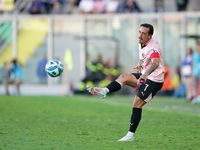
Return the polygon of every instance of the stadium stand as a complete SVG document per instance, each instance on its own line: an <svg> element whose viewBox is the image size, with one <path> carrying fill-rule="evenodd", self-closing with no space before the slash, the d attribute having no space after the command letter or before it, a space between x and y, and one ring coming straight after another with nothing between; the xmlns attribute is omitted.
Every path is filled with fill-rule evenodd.
<svg viewBox="0 0 200 150"><path fill-rule="evenodd" d="M85 41L86 45L80 44L81 40L75 39L75 37L85 32L84 36L88 37L105 36L110 36L108 26L109 26L110 16L105 14L93 16L93 21L88 14L88 16L74 15L75 14L68 15L67 13L63 15L57 14L46 15L45 11L40 15L36 16L28 14L28 10L31 1L16 0L14 11L6 12L0 12L3 14L19 14L18 25L18 59L24 66L25 77L24 82L28 84L32 84L39 83L36 74L36 65L43 55L45 53L47 53L48 47L47 39L49 38L47 34L48 27L47 20L50 18L53 22L51 29L53 37L53 57L59 59L64 63L64 56L66 49L71 49L72 57L74 67L67 76L67 82L72 82L76 85L80 80L79 74L76 72L80 73L80 53L82 49L80 47L85 47L90 54L95 55L94 51L102 52L107 51L106 55L112 55L111 50L116 45L111 42L99 40L98 39ZM177 58L181 56L179 50L183 48L181 44L176 44L182 42L180 36L184 30L185 26L181 23L186 23L188 26L188 30L192 27L193 30L198 20L193 20L184 13L176 13L176 4L174 0L162 1L164 0L148 0L144 5L143 1L135 0L142 10L142 15L134 14L117 14L114 18L112 23L113 36L121 42L119 42L120 56L119 61L122 62L122 66L127 71L132 71L130 68L138 61L137 58L138 52L134 42L138 40L134 30L139 26L134 25L146 21L154 25L156 29L161 29L155 32L155 38L161 38L161 32L164 36L163 41L168 43L163 43L163 49L166 51L164 56L169 65L173 67L177 65ZM12 40L11 36L12 27L9 22L4 22L0 28L0 41L7 41L6 47L0 54L0 65L2 66L4 62L8 62L12 59L13 49L12 44L8 42ZM151 15L149 12L154 1L159 1L165 13L166 14L155 14ZM197 0L189 1L187 10L193 10L192 3L199 1ZM71 17L77 21L73 24L74 28L71 25ZM85 31L82 31L81 27L83 30L85 25L81 24L83 19L86 23ZM183 22L181 19L182 16L187 17L187 21ZM26 19L20 19L25 16L19 16L22 14L26 14ZM166 12L174 12L174 16L171 15ZM163 22L156 21L163 17ZM77 30L73 33L68 30ZM104 23L105 29L100 25ZM189 16L195 17L191 13ZM53 82L62 82L59 80ZM28 87L28 85L23 85L24 87ZM36 20L37 16L40 20ZM57 22L60 26L56 26ZM127 17L125 16L130 16L133 18ZM67 29L68 31L62 32ZM135 20L136 17L139 20ZM62 22L68 22L63 24ZM75 28L75 27L79 26L79 28ZM174 56L171 56L172 52ZM22 89L26 91L26 88ZM86 19L90 18L89 21Z"/></svg>
<svg viewBox="0 0 200 150"><path fill-rule="evenodd" d="M47 23L46 21L34 20L28 20L24 22L24 24L20 30L19 28L18 35L18 59L20 63L24 66L26 65L26 60L31 56L33 56L35 50L38 46L42 45L43 40L47 33ZM10 42L1 53L0 58L0 64L1 66L4 62L8 62L13 59L12 52L12 45ZM6 40L10 41L10 35L9 37L4 40ZM7 28L8 28L11 30L10 24ZM27 44L24 44L25 43Z"/></svg>

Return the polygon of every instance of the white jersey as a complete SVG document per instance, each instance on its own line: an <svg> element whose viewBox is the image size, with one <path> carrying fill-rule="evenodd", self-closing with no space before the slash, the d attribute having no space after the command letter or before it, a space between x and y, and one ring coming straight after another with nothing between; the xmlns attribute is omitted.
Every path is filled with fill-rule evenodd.
<svg viewBox="0 0 200 150"><path fill-rule="evenodd" d="M164 82L164 70L165 72L164 65L163 56L162 51L160 46L156 40L151 38L146 44L145 46L141 47L141 44L139 44L139 56L140 62L143 68L141 73L144 74L149 68L152 64L151 59L151 54L157 52L155 53L159 53L159 57L160 61L159 60L159 65L148 77L148 79L153 81L156 82Z"/></svg>

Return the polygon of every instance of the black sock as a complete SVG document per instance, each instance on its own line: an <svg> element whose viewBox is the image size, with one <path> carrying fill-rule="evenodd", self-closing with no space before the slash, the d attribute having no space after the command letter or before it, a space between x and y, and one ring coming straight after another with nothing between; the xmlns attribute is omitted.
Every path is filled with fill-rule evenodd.
<svg viewBox="0 0 200 150"><path fill-rule="evenodd" d="M109 90L109 92L115 92L121 89L121 85L116 81L112 81L111 83L107 85L107 87Z"/></svg>
<svg viewBox="0 0 200 150"><path fill-rule="evenodd" d="M133 108L133 109L130 122L130 127L129 131L135 133L136 130L139 123L141 119L142 109L140 108Z"/></svg>

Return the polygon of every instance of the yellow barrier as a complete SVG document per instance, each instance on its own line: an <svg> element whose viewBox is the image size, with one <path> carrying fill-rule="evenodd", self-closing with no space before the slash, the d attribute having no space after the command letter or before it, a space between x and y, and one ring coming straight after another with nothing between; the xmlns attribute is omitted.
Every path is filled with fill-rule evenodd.
<svg viewBox="0 0 200 150"><path fill-rule="evenodd" d="M48 27L47 25L47 21L41 20L29 20L25 21L23 26L21 30L19 31L17 39L18 46L17 50L18 48L17 58L20 63L21 63L24 67L28 58L34 55L36 48L42 45L43 41L47 34ZM9 62L13 59L12 48L13 50L12 44L8 44L1 54L0 57L0 66L2 66L4 62Z"/></svg>

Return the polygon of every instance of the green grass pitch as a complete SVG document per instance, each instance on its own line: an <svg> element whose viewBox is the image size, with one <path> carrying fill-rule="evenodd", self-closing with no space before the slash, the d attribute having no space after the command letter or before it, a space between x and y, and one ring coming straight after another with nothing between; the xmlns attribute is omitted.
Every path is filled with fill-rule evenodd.
<svg viewBox="0 0 200 150"><path fill-rule="evenodd" d="M38 97L24 96L0 96L0 150L48 150L52 149L59 150L118 150L145 149L155 150L159 149L168 150L200 150L200 104L194 104L187 102L183 99L175 99L168 97L160 97L156 96L151 102L144 106L141 121L135 134L135 140L130 142L116 142L126 134L129 128L129 124L132 108L133 96L120 96L114 95L102 100L94 96L53 97L47 96Z"/></svg>

